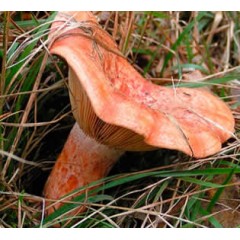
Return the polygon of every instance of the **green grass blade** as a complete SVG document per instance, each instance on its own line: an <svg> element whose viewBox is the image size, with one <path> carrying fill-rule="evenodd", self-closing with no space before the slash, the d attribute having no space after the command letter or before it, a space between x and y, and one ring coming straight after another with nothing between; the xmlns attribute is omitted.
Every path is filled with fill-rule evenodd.
<svg viewBox="0 0 240 240"><path fill-rule="evenodd" d="M212 208L214 207L218 200L225 188L224 185L228 184L232 178L234 173L234 169L232 169L232 170L228 175L225 180L222 184L222 185L223 186L218 189L217 190L210 202L207 208L207 211L211 212Z"/></svg>
<svg viewBox="0 0 240 240"><path fill-rule="evenodd" d="M195 22L195 20L191 22L184 28L184 29L182 33L181 33L176 41L172 46L171 48L174 52L180 44L181 44L184 39L190 32L194 26ZM173 56L173 53L171 52L169 52L166 57L163 64L161 71L161 76L162 76L165 69L169 61ZM199 12L198 16L196 17L196 21L198 21L198 22L204 17L205 13L206 12Z"/></svg>

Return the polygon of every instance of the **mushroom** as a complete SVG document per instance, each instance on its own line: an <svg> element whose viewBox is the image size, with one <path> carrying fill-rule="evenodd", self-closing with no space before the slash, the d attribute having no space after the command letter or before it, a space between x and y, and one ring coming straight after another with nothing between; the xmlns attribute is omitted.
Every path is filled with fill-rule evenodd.
<svg viewBox="0 0 240 240"><path fill-rule="evenodd" d="M131 66L121 53L109 34L99 26L93 14L89 12L60 12L56 17L49 37L52 43L49 48L51 53L57 55L66 60L69 67L69 90L72 109L76 122L54 167L45 185L44 194L47 199L58 199L74 190L106 176L113 165L125 151L145 151L160 148L175 149L196 158L202 158L217 153L221 148L221 144L233 135L234 127L234 119L230 109L223 101L209 92L203 89L177 88L158 86L146 80ZM54 207L57 208L62 204L58 202ZM55 208L51 208L48 212L52 212Z"/></svg>

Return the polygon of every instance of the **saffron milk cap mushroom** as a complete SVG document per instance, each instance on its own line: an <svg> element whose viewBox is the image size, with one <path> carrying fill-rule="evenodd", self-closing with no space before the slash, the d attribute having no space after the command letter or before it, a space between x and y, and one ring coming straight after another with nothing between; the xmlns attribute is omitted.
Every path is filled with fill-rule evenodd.
<svg viewBox="0 0 240 240"><path fill-rule="evenodd" d="M50 52L59 56L65 60L69 67L69 93L74 117L77 123L72 130L61 154L49 178L45 188L45 196L53 199L57 199L73 189L105 176L111 167L124 151L142 151L163 148L178 150L196 158L202 158L217 153L221 148L222 143L231 137L234 131L234 118L227 104L211 93L203 89L165 87L156 85L148 81L137 72L122 55L117 46L108 33L99 26L93 14L89 12L59 12L52 26ZM101 148L106 150L107 154L102 157L96 152L90 156L91 149L96 149L90 145L83 149L80 135L98 144ZM62 182L67 175L72 177L74 184L63 191L58 187L62 184L68 186ZM74 155L75 160L71 168L76 169L74 174L69 169L67 174L63 172L70 163ZM71 138L75 140L74 150L65 150L70 146ZM64 160L60 161L62 165L62 173L59 169L58 162L65 153ZM82 181L83 175L87 178ZM66 157L65 151L69 151ZM96 174L97 170L101 173Z"/></svg>

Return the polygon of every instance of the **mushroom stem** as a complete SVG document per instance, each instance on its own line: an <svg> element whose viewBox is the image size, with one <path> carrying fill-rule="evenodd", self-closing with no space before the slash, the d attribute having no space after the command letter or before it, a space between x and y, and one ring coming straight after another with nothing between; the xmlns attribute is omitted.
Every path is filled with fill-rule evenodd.
<svg viewBox="0 0 240 240"><path fill-rule="evenodd" d="M62 151L58 158L54 167L48 179L44 189L44 194L47 199L56 200L59 200L60 198L74 190L84 186L92 182L100 179L106 176L114 164L119 158L123 153L123 151L113 149L101 144L97 142L92 138L85 135L83 131L80 128L76 122L70 133ZM52 213L55 209L59 208L63 204L59 201L57 201L55 205L48 210L47 209L48 214ZM80 192L78 195L82 193Z"/></svg>

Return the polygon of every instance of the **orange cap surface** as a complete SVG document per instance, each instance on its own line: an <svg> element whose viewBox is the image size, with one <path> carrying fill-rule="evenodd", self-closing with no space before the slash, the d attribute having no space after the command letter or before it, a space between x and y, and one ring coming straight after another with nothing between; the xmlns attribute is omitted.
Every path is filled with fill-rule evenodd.
<svg viewBox="0 0 240 240"><path fill-rule="evenodd" d="M74 115L79 125L87 135L95 138L98 142L124 150L150 150L156 148L163 148L179 150L189 155L200 158L214 154L221 149L221 144L233 135L234 127L234 119L230 109L222 100L203 89L179 88L164 87L153 84L142 77L121 54L111 36L99 26L94 16L89 12L62 12L57 15L52 27L50 52L58 55L65 59L69 66L69 83L71 103Z"/></svg>

